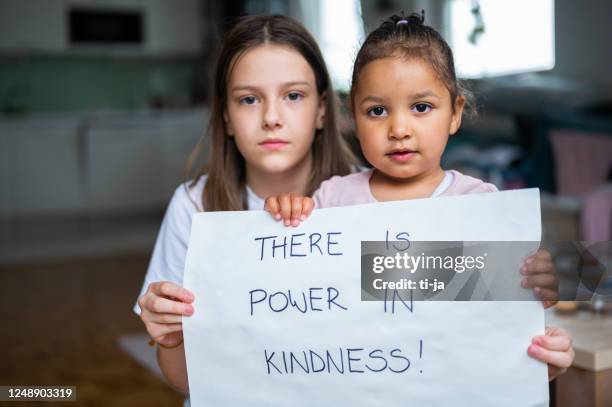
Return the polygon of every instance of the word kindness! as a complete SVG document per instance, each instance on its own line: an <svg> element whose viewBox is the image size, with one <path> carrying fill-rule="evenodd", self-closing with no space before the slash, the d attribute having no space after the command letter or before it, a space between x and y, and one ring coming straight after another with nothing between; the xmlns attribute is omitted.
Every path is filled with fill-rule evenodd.
<svg viewBox="0 0 612 407"><path fill-rule="evenodd" d="M387 370L394 373L404 373L411 367L411 361L400 348L388 350L379 349L367 350L363 348L340 348L336 350L315 351L311 349L299 351L274 351L264 350L268 375L277 374L293 374L300 373L304 374L327 373L347 374L364 373L379 373ZM423 357L423 340L419 340L419 360Z"/></svg>

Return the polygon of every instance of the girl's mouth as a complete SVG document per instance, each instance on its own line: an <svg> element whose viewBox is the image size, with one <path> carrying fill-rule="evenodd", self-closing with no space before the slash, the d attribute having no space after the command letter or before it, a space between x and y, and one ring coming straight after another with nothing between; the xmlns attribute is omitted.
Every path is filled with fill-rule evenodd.
<svg viewBox="0 0 612 407"><path fill-rule="evenodd" d="M403 150L395 150L391 152L386 154L389 157L393 160L399 162L405 162L411 159L416 153L416 151L405 149L401 149Z"/></svg>
<svg viewBox="0 0 612 407"><path fill-rule="evenodd" d="M273 151L281 149L287 145L290 144L286 141L281 139L268 139L259 143L260 146L266 150L271 151Z"/></svg>

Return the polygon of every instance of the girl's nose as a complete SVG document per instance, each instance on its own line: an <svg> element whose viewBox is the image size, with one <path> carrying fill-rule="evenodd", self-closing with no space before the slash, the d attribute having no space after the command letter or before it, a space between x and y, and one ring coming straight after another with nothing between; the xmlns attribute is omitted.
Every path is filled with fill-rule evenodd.
<svg viewBox="0 0 612 407"><path fill-rule="evenodd" d="M397 118L391 122L391 126L389 129L388 137L391 139L395 139L400 140L407 137L410 137L412 133L409 123L405 120L401 120L401 118Z"/></svg>
<svg viewBox="0 0 612 407"><path fill-rule="evenodd" d="M279 112L277 106L273 103L268 103L266 106L263 117L262 125L263 129L268 130L274 130L282 127L282 124Z"/></svg>

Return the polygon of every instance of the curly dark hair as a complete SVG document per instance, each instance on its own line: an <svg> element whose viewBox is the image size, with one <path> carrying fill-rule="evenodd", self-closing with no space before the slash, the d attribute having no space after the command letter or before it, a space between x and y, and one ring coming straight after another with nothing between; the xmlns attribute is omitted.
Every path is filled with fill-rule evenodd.
<svg viewBox="0 0 612 407"><path fill-rule="evenodd" d="M376 29L369 34L358 52L354 65L350 94L350 100L352 105L359 81L360 72L369 63L375 60L395 56L403 58L419 58L429 63L449 92L453 108L458 97L462 96L466 100L464 112L468 116L476 115L472 93L456 78L453 54L448 44L438 32L430 26L424 25L424 10L419 14L414 12L408 16L393 15L387 19Z"/></svg>

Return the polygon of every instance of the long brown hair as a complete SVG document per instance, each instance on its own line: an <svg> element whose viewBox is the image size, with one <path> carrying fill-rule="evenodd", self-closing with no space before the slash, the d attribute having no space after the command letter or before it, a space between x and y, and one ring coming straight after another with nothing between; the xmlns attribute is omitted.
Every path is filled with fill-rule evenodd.
<svg viewBox="0 0 612 407"><path fill-rule="evenodd" d="M338 127L336 98L323 57L314 39L299 22L286 16L277 15L243 16L227 33L217 61L214 77L211 115L209 125L205 135L211 135L209 165L199 170L191 179L190 187L194 187L203 175L209 174L201 197L204 210L211 211L247 210L245 161L237 148L233 137L227 135L223 118L223 114L227 101L227 83L236 60L249 49L265 44L277 44L291 47L302 55L314 71L319 98L326 95L326 111L322 130L317 130L312 146L313 166L306 193L311 194L317 189L321 182L335 175L345 175L351 172L351 167L356 161L346 142L342 137ZM191 155L187 165L188 175L204 143L204 137Z"/></svg>

